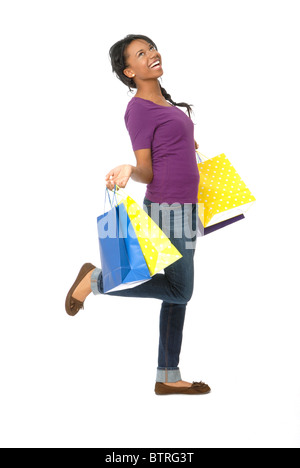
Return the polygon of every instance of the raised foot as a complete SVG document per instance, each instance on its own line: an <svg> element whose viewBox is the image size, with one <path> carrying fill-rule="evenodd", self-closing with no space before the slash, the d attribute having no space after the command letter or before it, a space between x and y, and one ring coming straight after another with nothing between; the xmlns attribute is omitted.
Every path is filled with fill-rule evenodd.
<svg viewBox="0 0 300 468"><path fill-rule="evenodd" d="M81 269L76 279L68 293L65 303L65 307L67 314L71 316L75 316L84 306L84 302L88 295L92 292L91 287L91 276L96 267L89 263L85 263Z"/></svg>

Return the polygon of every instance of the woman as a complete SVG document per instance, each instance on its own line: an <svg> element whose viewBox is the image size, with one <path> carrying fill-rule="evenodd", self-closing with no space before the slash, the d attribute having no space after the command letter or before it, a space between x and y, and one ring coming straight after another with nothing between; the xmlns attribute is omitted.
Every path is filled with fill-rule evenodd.
<svg viewBox="0 0 300 468"><path fill-rule="evenodd" d="M194 125L190 117L192 107L185 103L175 103L167 92L161 86L158 79L163 75L162 58L154 42L146 36L138 35L129 35L111 47L110 54L113 71L124 84L138 91L128 104L125 115L125 123L131 139L137 162L136 166L125 164L112 169L106 176L106 185L111 190L117 185L124 188L130 179L147 185L147 191L144 203L144 208L163 230L182 255L181 259L165 269L165 273L156 275L149 281L134 288L108 293L113 296L155 298L162 301L160 322L159 362L155 390L156 394L202 394L210 392L210 388L202 382L187 382L182 380L179 365L183 331L187 304L192 297L194 285L194 257L196 241L197 203L199 176L195 154ZM103 280L101 270L90 264L84 264L66 299L66 312L74 317L82 307L86 298L92 291L95 295L103 294ZM189 116L177 107L186 107Z"/></svg>

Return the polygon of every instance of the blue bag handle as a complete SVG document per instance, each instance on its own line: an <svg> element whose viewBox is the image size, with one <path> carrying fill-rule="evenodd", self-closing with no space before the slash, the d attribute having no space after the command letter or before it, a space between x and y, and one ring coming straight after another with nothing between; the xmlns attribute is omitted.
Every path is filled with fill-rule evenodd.
<svg viewBox="0 0 300 468"><path fill-rule="evenodd" d="M118 186L115 186L113 192L113 196L112 200L109 192L110 192L108 188L106 187L105 193L104 206L104 211L105 213L105 208L107 200L108 197L110 206L111 209L117 205L116 192L116 187Z"/></svg>

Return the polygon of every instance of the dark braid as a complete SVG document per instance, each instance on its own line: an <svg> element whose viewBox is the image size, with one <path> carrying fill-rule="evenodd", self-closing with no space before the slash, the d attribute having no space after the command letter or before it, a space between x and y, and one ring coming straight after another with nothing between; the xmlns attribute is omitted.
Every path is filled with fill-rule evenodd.
<svg viewBox="0 0 300 468"><path fill-rule="evenodd" d="M123 72L126 67L127 67L125 53L126 49L130 43L134 40L139 39L146 41L157 49L157 47L151 39L146 36L142 35L127 35L124 39L119 41L112 46L109 51L109 55L111 60L112 70L116 75L118 79L128 87L130 92L133 92L132 88L136 89L137 87L133 78L127 77ZM163 97L168 101L175 106L182 107L186 107L189 116L191 119L192 106L184 102L179 103L175 103L165 89L160 85L160 87Z"/></svg>
<svg viewBox="0 0 300 468"><path fill-rule="evenodd" d="M170 95L171 94L168 94L166 90L160 85L161 91L164 98L168 101L175 106L182 107L186 107L188 112L189 117L191 118L191 114L192 110L191 107L193 106L192 104L190 105L186 103L183 102L179 103L175 103L172 99Z"/></svg>

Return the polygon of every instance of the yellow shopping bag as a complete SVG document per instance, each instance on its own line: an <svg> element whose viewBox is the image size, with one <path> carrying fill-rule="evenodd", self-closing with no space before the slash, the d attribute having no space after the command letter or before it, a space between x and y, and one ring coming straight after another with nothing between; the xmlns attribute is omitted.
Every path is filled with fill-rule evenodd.
<svg viewBox="0 0 300 468"><path fill-rule="evenodd" d="M205 228L246 213L256 200L245 183L238 174L224 153L209 159L201 153L197 151L199 157L198 166L200 174L200 180L198 197L199 209L199 218L204 228Z"/></svg>
<svg viewBox="0 0 300 468"><path fill-rule="evenodd" d="M124 203L127 213L138 240L146 262L151 276L152 276L160 272L170 265L182 258L181 254L171 242L169 239L159 227L152 219L134 200L118 187L117 188L116 195L119 204Z"/></svg>

